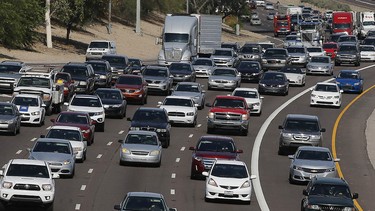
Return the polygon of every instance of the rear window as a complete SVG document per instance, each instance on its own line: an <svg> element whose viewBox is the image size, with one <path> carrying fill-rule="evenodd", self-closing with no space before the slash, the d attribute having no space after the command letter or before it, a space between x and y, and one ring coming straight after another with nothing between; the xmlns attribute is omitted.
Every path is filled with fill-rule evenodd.
<svg viewBox="0 0 375 211"><path fill-rule="evenodd" d="M91 42L89 46L89 48L109 48L109 43L107 42Z"/></svg>

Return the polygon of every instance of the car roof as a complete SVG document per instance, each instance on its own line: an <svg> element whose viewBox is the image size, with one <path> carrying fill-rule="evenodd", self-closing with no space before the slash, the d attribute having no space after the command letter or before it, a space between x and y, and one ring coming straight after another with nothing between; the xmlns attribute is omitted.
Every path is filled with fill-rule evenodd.
<svg viewBox="0 0 375 211"><path fill-rule="evenodd" d="M330 56L311 56L311 58L330 58Z"/></svg>
<svg viewBox="0 0 375 211"><path fill-rule="evenodd" d="M301 146L297 148L299 149L298 150L313 151L328 152L330 152L330 150L326 147L308 146Z"/></svg>
<svg viewBox="0 0 375 211"><path fill-rule="evenodd" d="M55 126L51 126L49 130L55 129L66 130L73 130L80 131L82 130L78 127L70 126L54 125Z"/></svg>
<svg viewBox="0 0 375 211"><path fill-rule="evenodd" d="M245 100L243 97L226 95L217 95L215 99L226 99L241 100Z"/></svg>
<svg viewBox="0 0 375 211"><path fill-rule="evenodd" d="M121 90L116 88L97 88L95 91L95 92L100 91L115 92L121 92Z"/></svg>
<svg viewBox="0 0 375 211"><path fill-rule="evenodd" d="M312 180L313 183L316 184L332 184L343 185L348 186L347 182L342 178L338 178L322 177L314 177Z"/></svg>
<svg viewBox="0 0 375 211"><path fill-rule="evenodd" d="M11 164L18 164L35 165L46 166L46 162L42 160L38 160L24 159L12 159L11 162Z"/></svg>
<svg viewBox="0 0 375 211"><path fill-rule="evenodd" d="M36 98L40 98L40 96L39 95L29 94L18 94L13 97L21 97Z"/></svg>
<svg viewBox="0 0 375 211"><path fill-rule="evenodd" d="M220 69L224 69L235 70L236 72L236 68L230 67L216 67L215 70Z"/></svg>
<svg viewBox="0 0 375 211"><path fill-rule="evenodd" d="M95 59L89 60L84 63L90 63L88 64L93 63L107 63L105 64L110 63L106 60Z"/></svg>
<svg viewBox="0 0 375 211"><path fill-rule="evenodd" d="M127 196L145 197L160 198L164 198L162 194L158 193L148 192L129 192L128 191Z"/></svg>
<svg viewBox="0 0 375 211"><path fill-rule="evenodd" d="M239 165L246 166L246 165L243 161L235 160L219 159L217 159L215 163L215 165L218 164L234 165Z"/></svg>
<svg viewBox="0 0 375 211"><path fill-rule="evenodd" d="M61 111L58 116L61 115L65 114L69 114L84 115L88 115L88 112L78 111Z"/></svg>
<svg viewBox="0 0 375 211"><path fill-rule="evenodd" d="M258 92L258 89L256 88L244 88L241 87L237 88L233 91L254 91Z"/></svg>
<svg viewBox="0 0 375 211"><path fill-rule="evenodd" d="M93 40L90 42L113 42L115 41L105 40Z"/></svg>
<svg viewBox="0 0 375 211"><path fill-rule="evenodd" d="M178 82L177 85L193 85L200 86L201 84L197 82Z"/></svg>
<svg viewBox="0 0 375 211"><path fill-rule="evenodd" d="M164 66L152 65L147 65L145 69L159 69L168 70L168 67Z"/></svg>
<svg viewBox="0 0 375 211"><path fill-rule="evenodd" d="M108 55L103 55L102 58L129 58L125 55L113 54L106 54Z"/></svg>
<svg viewBox="0 0 375 211"><path fill-rule="evenodd" d="M6 105L10 106L15 105L13 103L9 102L0 102L0 105L8 106Z"/></svg>
<svg viewBox="0 0 375 211"><path fill-rule="evenodd" d="M360 73L356 70L340 70L340 74L341 72L352 73Z"/></svg>
<svg viewBox="0 0 375 211"><path fill-rule="evenodd" d="M87 67L85 66L90 65L84 62L69 62L64 65L65 66L82 66Z"/></svg>
<svg viewBox="0 0 375 211"><path fill-rule="evenodd" d="M147 107L140 107L136 110L138 111L138 110L153 111L163 111L165 110L161 108Z"/></svg>
<svg viewBox="0 0 375 211"><path fill-rule="evenodd" d="M308 120L317 120L319 119L318 116L314 115L300 114L288 114L286 117L286 119L293 119Z"/></svg>
<svg viewBox="0 0 375 211"><path fill-rule="evenodd" d="M122 77L128 77L137 78L141 78L144 76L142 75L128 74L122 74L118 76L119 78Z"/></svg>
<svg viewBox="0 0 375 211"><path fill-rule="evenodd" d="M337 87L337 84L332 82L319 82L315 85L336 85Z"/></svg>

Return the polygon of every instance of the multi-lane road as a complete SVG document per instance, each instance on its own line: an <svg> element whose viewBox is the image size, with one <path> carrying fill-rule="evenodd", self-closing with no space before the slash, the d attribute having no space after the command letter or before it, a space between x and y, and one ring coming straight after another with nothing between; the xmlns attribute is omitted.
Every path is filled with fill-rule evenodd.
<svg viewBox="0 0 375 211"><path fill-rule="evenodd" d="M337 125L336 120L350 102L359 95L353 94L344 94L341 109L314 107L309 107L310 91L293 100L290 100L318 82L333 78L329 76L307 76L305 87L291 87L288 96L277 96L265 95L262 116L252 116L248 136L244 137L233 133L223 133L217 135L227 135L233 137L239 149L243 149L242 159L249 167L255 162L259 165L257 179L262 191L253 192L251 205L225 202L210 203L204 202L204 181L190 179L191 151L188 150L189 146L194 146L199 137L206 134L206 119L208 108L199 111L197 124L196 128L172 127L171 146L163 151L162 164L160 168L149 167L119 166L119 146L118 139L123 139L128 130L130 123L124 119L106 119L105 132L96 132L95 137L95 143L88 147L87 160L83 163L77 164L74 179L56 179L56 198L54 207L56 211L78 210L91 211L113 210L113 205L118 204L128 191L149 191L163 193L170 207L175 207L182 211L193 210L268 210L283 210L287 211L300 210L300 203L305 185L291 185L288 181L288 172L290 161L287 156L281 156L277 154L279 133L278 126L289 113L311 114L319 116L322 126L328 130L324 134L323 146L332 148L332 137L336 122L337 128L335 143L337 156L341 159L340 166L344 176L351 186L352 191L359 193L358 203L363 210L375 210L375 202L373 198L375 173L367 155L365 131L367 119L375 108L375 90L371 89L364 94L343 113L341 120ZM13 136L0 135L0 164L4 164L13 158L28 158L28 153L27 149L32 147L36 138L45 133L51 124L48 119L57 117L54 115L47 118L45 126L41 127L22 126L20 135ZM371 63L361 63L360 69L365 80L365 89L371 88L375 83L375 66ZM229 94L229 91L206 91L206 102L212 102L217 94ZM165 96L150 95L146 106L155 107L158 101L162 101ZM256 139L261 128L271 114L275 117L270 121L262 139ZM127 116L131 117L139 105L128 105ZM341 66L334 69L335 74L342 69L353 69L353 66ZM241 87L257 87L256 83L242 83ZM274 113L279 107L288 102L278 114ZM5 101L11 99L5 95L1 95L0 100ZM207 86L207 79L197 79L201 83ZM254 153L259 153L259 161L254 160ZM14 208L14 210L37 210L28 208ZM274 42L280 45L280 41L270 38ZM262 18L263 23L267 22L266 18Z"/></svg>

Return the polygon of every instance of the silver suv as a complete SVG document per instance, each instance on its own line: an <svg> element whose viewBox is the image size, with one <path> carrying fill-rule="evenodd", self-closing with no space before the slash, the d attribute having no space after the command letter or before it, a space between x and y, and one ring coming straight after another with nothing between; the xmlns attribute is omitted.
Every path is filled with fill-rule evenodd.
<svg viewBox="0 0 375 211"><path fill-rule="evenodd" d="M305 47L301 46L293 46L287 48L288 53L291 58L291 64L298 65L302 65L300 66L306 67L306 66L308 62L309 55Z"/></svg>
<svg viewBox="0 0 375 211"><path fill-rule="evenodd" d="M279 141L279 147L278 154L281 155L285 154L288 148L296 148L300 146L322 146L323 137L322 132L325 132L325 128L321 128L321 126L318 117L313 115L295 114L288 114L284 120L283 125L279 125L279 129L281 129Z"/></svg>
<svg viewBox="0 0 375 211"><path fill-rule="evenodd" d="M54 178L59 178L59 174L53 174L47 162L38 160L20 159L11 159L0 171L0 199L3 204L14 204L26 202L29 203L41 204L48 210L53 210L53 206L55 191L55 185Z"/></svg>

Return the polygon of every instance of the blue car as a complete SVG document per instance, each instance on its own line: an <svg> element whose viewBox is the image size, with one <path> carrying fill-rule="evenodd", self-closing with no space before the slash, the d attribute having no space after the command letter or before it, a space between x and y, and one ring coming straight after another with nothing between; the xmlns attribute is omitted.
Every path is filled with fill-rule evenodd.
<svg viewBox="0 0 375 211"><path fill-rule="evenodd" d="M340 89L344 91L344 92L357 93L361 93L363 90L363 79L358 71L354 70L341 70L337 76L334 78L336 78L336 82Z"/></svg>

